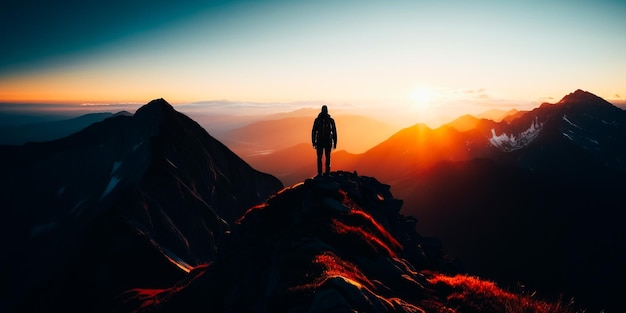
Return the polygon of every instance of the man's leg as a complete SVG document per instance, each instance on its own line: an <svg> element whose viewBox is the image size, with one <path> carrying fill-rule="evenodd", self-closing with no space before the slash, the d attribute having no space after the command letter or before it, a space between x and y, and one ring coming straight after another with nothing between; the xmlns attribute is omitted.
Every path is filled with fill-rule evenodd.
<svg viewBox="0 0 626 313"><path fill-rule="evenodd" d="M326 170L326 174L329 174L330 172L330 157L332 148L330 146L323 149L325 150L325 154Z"/></svg>
<svg viewBox="0 0 626 313"><path fill-rule="evenodd" d="M319 177L322 173L322 154L323 148L319 147L316 149L317 155L317 171Z"/></svg>

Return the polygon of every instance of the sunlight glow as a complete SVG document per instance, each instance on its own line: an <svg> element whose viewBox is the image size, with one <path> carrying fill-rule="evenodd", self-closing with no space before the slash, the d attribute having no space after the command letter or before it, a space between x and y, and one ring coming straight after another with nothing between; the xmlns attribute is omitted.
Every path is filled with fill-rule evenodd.
<svg viewBox="0 0 626 313"><path fill-rule="evenodd" d="M433 91L427 87L422 86L413 90L410 94L411 104L411 108L414 110L423 110L429 108L434 97L435 96Z"/></svg>
<svg viewBox="0 0 626 313"><path fill-rule="evenodd" d="M85 40L69 36L81 19L61 5L51 8L54 12L35 10L28 19L8 12L16 26L0 58L0 102L61 103L148 103L151 99L164 98L172 105L225 100L264 103L279 107L281 103L322 102L335 106L345 105L403 128L423 122L434 128L463 114L478 114L490 109L530 109L550 99L558 99L579 87L605 98L624 99L626 80L623 54L626 44L623 38L625 4L612 1L602 5L563 6L553 1L536 1L531 4L511 2L494 5L493 1L411 1L397 1L392 4L382 1L279 1L261 5L255 2L229 1L215 5L170 6L179 13L138 16L138 21L107 26L89 25L75 31ZM112 7L103 15L115 20L133 15L121 14ZM253 115L246 107L231 111ZM145 11L139 4L132 4L130 10ZM27 10L27 6L18 1L15 7ZM40 37L48 41L21 40ZM46 25L57 21L65 21L56 25Z"/></svg>

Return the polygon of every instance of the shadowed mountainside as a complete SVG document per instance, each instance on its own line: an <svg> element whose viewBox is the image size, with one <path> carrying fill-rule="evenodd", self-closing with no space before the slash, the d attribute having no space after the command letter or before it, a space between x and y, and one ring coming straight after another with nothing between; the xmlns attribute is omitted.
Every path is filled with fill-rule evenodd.
<svg viewBox="0 0 626 313"><path fill-rule="evenodd" d="M415 170L407 174L404 180L393 185L397 195L401 195L411 210L404 213L420 216L423 233L441 238L448 248L448 252L464 260L469 271L510 284L522 278L525 285L553 294L562 293L577 296L578 301L591 310L619 311L621 307L620 292L613 287L626 280L626 272L622 265L626 260L626 233L620 223L626 218L626 199L621 195L626 188L625 176L626 172L626 113L593 94L578 90L555 104L545 104L512 122L473 130L473 137L488 141L497 151L490 157L459 162L444 162L425 170ZM494 246L507 248L495 253ZM511 268L519 269L512 275Z"/></svg>
<svg viewBox="0 0 626 313"><path fill-rule="evenodd" d="M333 172L330 176L311 179L283 190L263 203L252 208L233 225L231 233L221 246L219 258L213 263L194 269L187 278L172 287L163 289L132 289L123 295L113 311L150 312L376 312L574 312L573 307L555 302L546 302L528 295L507 291L494 283L474 277L456 274L453 266L442 252L440 243L436 239L422 237L415 230L415 218L398 214L403 202L392 196L389 187L372 178L344 172Z"/></svg>
<svg viewBox="0 0 626 313"><path fill-rule="evenodd" d="M420 217L419 230L425 234L441 238L450 254L462 259L469 272L510 284L520 281L531 288L552 294L576 295L577 300L591 310L617 310L621 305L619 293L614 287L626 278L626 272L620 264L626 262L626 235L620 223L625 217L626 200L621 194L626 188L626 145L626 112L588 92L577 90L554 104L545 104L511 121L496 122L480 119L475 128L462 133L442 128L432 130L417 126L402 131L377 147L357 157L357 161L347 168L388 180L398 196L406 202L403 213ZM436 136L445 134L448 138L439 141Z"/></svg>
<svg viewBox="0 0 626 313"><path fill-rule="evenodd" d="M218 244L230 223L241 216L249 207L262 201L283 187L277 179L252 168L188 117L175 111L164 99L157 99L142 107L132 116L118 116L93 124L79 132L59 140L15 146L0 146L0 200L4 217L1 222L2 242L5 251L2 257L3 294L0 303L2 309L16 307L16 311L92 311L118 293L142 282L163 287L178 279L192 267L209 262L216 256Z"/></svg>

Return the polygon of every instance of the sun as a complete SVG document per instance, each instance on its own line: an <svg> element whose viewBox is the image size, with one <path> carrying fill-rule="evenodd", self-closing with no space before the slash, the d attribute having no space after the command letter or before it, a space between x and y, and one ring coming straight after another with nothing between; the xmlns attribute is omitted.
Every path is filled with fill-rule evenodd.
<svg viewBox="0 0 626 313"><path fill-rule="evenodd" d="M410 105L412 109L417 110L422 110L430 108L431 104L434 94L429 88L422 86L413 90L410 94L411 105Z"/></svg>

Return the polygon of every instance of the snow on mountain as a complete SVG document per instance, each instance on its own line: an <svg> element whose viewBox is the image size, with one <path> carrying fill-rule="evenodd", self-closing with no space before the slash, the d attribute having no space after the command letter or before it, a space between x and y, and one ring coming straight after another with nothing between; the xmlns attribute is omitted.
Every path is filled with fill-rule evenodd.
<svg viewBox="0 0 626 313"><path fill-rule="evenodd" d="M567 117L567 115L563 115L563 120L568 124L562 128L564 128L562 134L571 141L580 145L587 150L591 150L598 149L599 142L595 139L588 137L593 134L585 135L585 130L581 127L570 121Z"/></svg>
<svg viewBox="0 0 626 313"><path fill-rule="evenodd" d="M492 138L489 138L489 143L494 146L499 148L503 151L508 152L517 150L525 147L536 139L539 135L543 126L541 125L536 118L527 129L518 134L508 134L504 133L497 135L494 128L491 129Z"/></svg>
<svg viewBox="0 0 626 313"><path fill-rule="evenodd" d="M558 129L566 140L590 154L607 168L626 171L626 148L623 144L626 140L626 111L618 108L603 99L582 90L578 90L568 95L553 107L558 111L561 118L558 125Z"/></svg>

